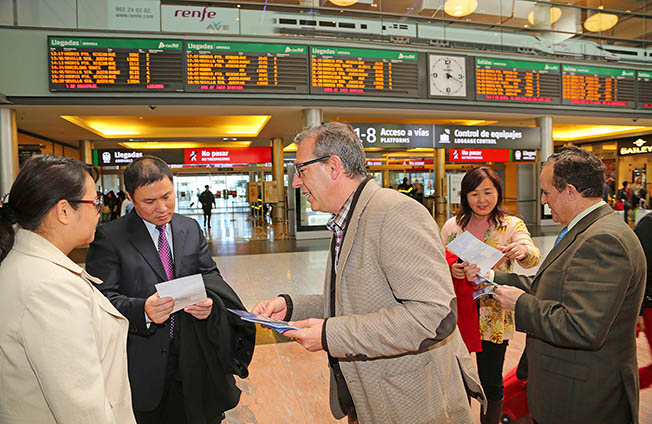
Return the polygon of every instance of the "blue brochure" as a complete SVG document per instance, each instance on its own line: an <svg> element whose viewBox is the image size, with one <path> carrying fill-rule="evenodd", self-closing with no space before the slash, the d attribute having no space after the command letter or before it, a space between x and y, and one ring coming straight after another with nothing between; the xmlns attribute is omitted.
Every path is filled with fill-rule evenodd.
<svg viewBox="0 0 652 424"><path fill-rule="evenodd" d="M288 322L265 317L260 315L249 312L242 310L236 310L227 308L228 311L234 314L239 316L243 320L259 324L263 326L274 330L280 333L282 333L287 330L296 330L300 329L289 325Z"/></svg>

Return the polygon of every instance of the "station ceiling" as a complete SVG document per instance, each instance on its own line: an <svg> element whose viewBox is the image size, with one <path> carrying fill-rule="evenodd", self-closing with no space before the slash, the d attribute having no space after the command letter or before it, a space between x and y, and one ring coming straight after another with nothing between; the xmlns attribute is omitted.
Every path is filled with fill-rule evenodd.
<svg viewBox="0 0 652 424"><path fill-rule="evenodd" d="M34 134L78 146L79 140L92 140L96 148L120 148L119 143L127 141L154 141L162 143L186 141L218 143L240 141L250 141L252 146L268 146L271 138L282 138L286 146L302 128L302 110L311 106L270 106L158 105L154 107L146 105L46 105L12 105L16 112L18 129ZM322 107L324 121L427 124L472 125L535 126L536 118L541 115L530 113L499 113L491 111L462 111L403 109L398 104L397 108L366 108ZM553 131L557 144L571 141L576 143L652 133L652 118L639 118L633 115L624 115L620 117L565 115L553 115ZM251 131L252 126L260 125L261 130L256 133L240 133L238 127L243 131ZM125 128L131 128L132 133L120 132ZM96 129L88 123L96 123ZM65 119L61 116L74 117Z"/></svg>

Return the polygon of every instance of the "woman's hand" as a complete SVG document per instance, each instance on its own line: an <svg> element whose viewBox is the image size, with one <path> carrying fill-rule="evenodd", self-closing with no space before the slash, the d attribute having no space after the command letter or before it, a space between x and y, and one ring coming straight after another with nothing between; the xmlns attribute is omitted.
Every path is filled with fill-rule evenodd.
<svg viewBox="0 0 652 424"><path fill-rule="evenodd" d="M498 249L509 259L521 260L528 256L528 251L527 247L521 244L515 243L511 243L506 246L497 246Z"/></svg>
<svg viewBox="0 0 652 424"><path fill-rule="evenodd" d="M465 279L466 277L465 270L464 272L464 267L469 265L469 263L468 262L458 263L457 262L451 265L451 274L454 279Z"/></svg>

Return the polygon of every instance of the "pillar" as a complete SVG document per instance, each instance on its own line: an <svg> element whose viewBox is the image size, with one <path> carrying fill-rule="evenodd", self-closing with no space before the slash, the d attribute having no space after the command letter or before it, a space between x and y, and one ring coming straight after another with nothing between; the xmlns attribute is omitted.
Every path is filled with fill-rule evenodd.
<svg viewBox="0 0 652 424"><path fill-rule="evenodd" d="M81 161L87 164L93 164L92 149L93 148L92 141L88 140L81 140L80 145L80 161Z"/></svg>
<svg viewBox="0 0 652 424"><path fill-rule="evenodd" d="M17 132L15 110L4 107L0 107L0 195L9 193L11 186L19 171Z"/></svg>
<svg viewBox="0 0 652 424"><path fill-rule="evenodd" d="M276 184L277 200L272 210L274 222L279 222L284 220L285 216L284 176L283 140L280 138L275 138L271 140L272 146L272 176L273 180Z"/></svg>
<svg viewBox="0 0 652 424"><path fill-rule="evenodd" d="M540 204L540 179L539 181L542 164L548 157L554 153L553 132L553 124L551 116L544 116L536 118L536 125L540 128L541 134L541 147L539 159L537 162L535 173L535 191L537 200L535 210L536 221L540 226L542 217L542 208Z"/></svg>
<svg viewBox="0 0 652 424"><path fill-rule="evenodd" d="M447 218L447 210L446 206L447 202L446 197L445 172L445 149L441 148L436 148L434 151L434 163L435 185L435 219L439 226L443 226Z"/></svg>
<svg viewBox="0 0 652 424"><path fill-rule="evenodd" d="M302 112L302 128L306 128L323 124L323 115L321 109L303 109Z"/></svg>

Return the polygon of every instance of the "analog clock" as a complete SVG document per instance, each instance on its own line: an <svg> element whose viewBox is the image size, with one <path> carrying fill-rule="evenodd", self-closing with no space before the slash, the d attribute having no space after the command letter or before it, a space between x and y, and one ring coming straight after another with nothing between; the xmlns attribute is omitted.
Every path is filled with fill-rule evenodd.
<svg viewBox="0 0 652 424"><path fill-rule="evenodd" d="M429 64L430 70L429 74L430 82L430 96L459 97L466 97L467 93L466 62L466 57L462 56L436 55L432 54L429 57Z"/></svg>

